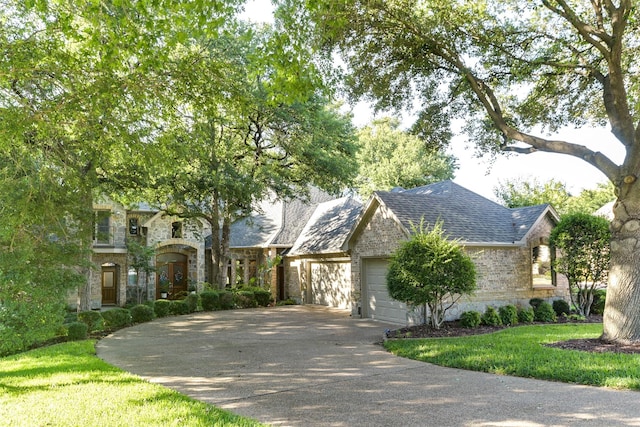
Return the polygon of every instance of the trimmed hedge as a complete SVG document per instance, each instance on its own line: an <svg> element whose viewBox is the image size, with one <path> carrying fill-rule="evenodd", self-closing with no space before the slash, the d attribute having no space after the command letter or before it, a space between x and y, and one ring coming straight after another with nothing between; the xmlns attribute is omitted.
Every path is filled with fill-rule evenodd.
<svg viewBox="0 0 640 427"><path fill-rule="evenodd" d="M132 322L137 324L138 323L142 323L151 321L154 317L154 312L153 308L147 305L143 304L139 304L131 308L131 312Z"/></svg>
<svg viewBox="0 0 640 427"><path fill-rule="evenodd" d="M193 313L197 311L198 309L199 299L199 295L196 293L190 293L186 298L184 301L187 307L188 313Z"/></svg>
<svg viewBox="0 0 640 427"><path fill-rule="evenodd" d="M102 314L98 311L84 311L77 314L77 320L86 324L87 325L87 329L88 333L102 329L103 325L103 318Z"/></svg>
<svg viewBox="0 0 640 427"><path fill-rule="evenodd" d="M568 315L571 313L570 305L564 300L562 299L557 299L559 300L554 300L552 304L552 307L557 316Z"/></svg>
<svg viewBox="0 0 640 427"><path fill-rule="evenodd" d="M485 311L481 318L482 324L489 326L498 326L502 325L501 319L498 313L495 308L491 306L487 306Z"/></svg>
<svg viewBox="0 0 640 427"><path fill-rule="evenodd" d="M103 312L102 315L105 324L105 328L111 330L115 330L123 328L132 325L132 316L130 310L121 307L117 307Z"/></svg>
<svg viewBox="0 0 640 427"><path fill-rule="evenodd" d="M519 308L518 311L518 321L521 323L531 323L533 322L535 317L533 308L532 307L529 307L525 308Z"/></svg>
<svg viewBox="0 0 640 427"><path fill-rule="evenodd" d="M211 291L205 291L200 294L200 299L203 311L211 311L220 309L220 297L218 292L210 290Z"/></svg>
<svg viewBox="0 0 640 427"><path fill-rule="evenodd" d="M83 340L87 339L88 333L88 327L86 323L81 321L76 321L67 325L67 336L68 340L73 341Z"/></svg>
<svg viewBox="0 0 640 427"><path fill-rule="evenodd" d="M557 321L557 315L553 309L552 305L545 301L544 301L536 308L534 308L534 319L540 322L553 323Z"/></svg>
<svg viewBox="0 0 640 427"><path fill-rule="evenodd" d="M225 310L235 309L234 295L231 291L223 290L219 292L220 305L220 309Z"/></svg>
<svg viewBox="0 0 640 427"><path fill-rule="evenodd" d="M173 315L182 315L187 314L189 313L187 304L182 300L171 300L170 302L169 309L169 313Z"/></svg>
<svg viewBox="0 0 640 427"><path fill-rule="evenodd" d="M170 302L171 301L162 299L160 300L156 300L154 306L154 311L157 317L165 317L169 315L170 309Z"/></svg>
<svg viewBox="0 0 640 427"><path fill-rule="evenodd" d="M463 312L460 318L460 323L462 327L469 328L475 328L479 326L481 322L481 316L482 316L480 312L471 310L472 311L467 311Z"/></svg>
<svg viewBox="0 0 640 427"><path fill-rule="evenodd" d="M233 296L234 305L240 308L254 308L258 306L258 304L256 300L255 295L252 291L245 290L241 290L236 292Z"/></svg>
<svg viewBox="0 0 640 427"><path fill-rule="evenodd" d="M512 325L516 325L518 322L518 312L517 308L513 305L507 305L499 308L498 312L501 319L502 324L507 326Z"/></svg>

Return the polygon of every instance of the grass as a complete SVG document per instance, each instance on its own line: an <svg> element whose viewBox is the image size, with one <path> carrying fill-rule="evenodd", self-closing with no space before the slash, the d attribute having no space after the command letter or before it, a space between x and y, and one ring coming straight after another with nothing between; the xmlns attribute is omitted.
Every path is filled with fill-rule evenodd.
<svg viewBox="0 0 640 427"><path fill-rule="evenodd" d="M502 330L491 334L452 338L442 338L407 340L390 340L385 343L385 347L394 354L403 357L449 367L507 375L621 389L640 389L640 356L631 354L594 353L545 347L544 344L574 339L597 338L602 334L602 324L567 324L563 325L547 325L521 326Z"/></svg>
<svg viewBox="0 0 640 427"><path fill-rule="evenodd" d="M118 426L144 425L149 426L260 426L258 422L232 414L158 385L150 383L103 362L95 354L95 342L87 340L54 345L0 359L0 424L12 426L95 426L99 425Z"/></svg>

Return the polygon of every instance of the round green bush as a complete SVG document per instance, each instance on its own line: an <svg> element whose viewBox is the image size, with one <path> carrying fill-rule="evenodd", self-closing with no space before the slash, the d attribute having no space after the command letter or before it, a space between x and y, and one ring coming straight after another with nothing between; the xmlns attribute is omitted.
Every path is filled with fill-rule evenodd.
<svg viewBox="0 0 640 427"><path fill-rule="evenodd" d="M130 310L120 307L116 307L118 308L113 308L102 313L103 319L104 319L105 327L110 330L115 330L123 328L132 325L132 316Z"/></svg>
<svg viewBox="0 0 640 427"><path fill-rule="evenodd" d="M205 291L200 294L200 299L203 311L211 311L220 309L220 300L219 293L215 291Z"/></svg>
<svg viewBox="0 0 640 427"><path fill-rule="evenodd" d="M193 313L197 311L199 302L199 295L196 293L190 293L186 298L184 301L187 307L188 311L188 313Z"/></svg>
<svg viewBox="0 0 640 427"><path fill-rule="evenodd" d="M532 307L528 307L526 308L519 308L518 311L518 321L521 323L532 323L534 320L534 311Z"/></svg>
<svg viewBox="0 0 640 427"><path fill-rule="evenodd" d="M498 312L501 319L502 325L516 325L518 322L518 313L517 308L513 305L507 305L499 308Z"/></svg>
<svg viewBox="0 0 640 427"><path fill-rule="evenodd" d="M552 304L552 307L557 316L568 315L569 315L571 311L570 306L566 301L562 299L557 299L559 300L554 300Z"/></svg>
<svg viewBox="0 0 640 427"><path fill-rule="evenodd" d="M552 323L557 321L557 315L553 309L552 305L545 301L543 301L538 307L534 309L534 319L539 322Z"/></svg>
<svg viewBox="0 0 640 427"><path fill-rule="evenodd" d="M68 324L67 328L68 332L67 331L67 336L70 341L75 341L87 339L88 332L88 328L87 324L81 321L76 321Z"/></svg>
<svg viewBox="0 0 640 427"><path fill-rule="evenodd" d="M501 319L498 313L495 308L491 306L487 306L487 307L481 319L482 324L489 326L500 326L502 323Z"/></svg>
<svg viewBox="0 0 640 427"><path fill-rule="evenodd" d="M529 300L529 303L534 310L542 303L544 302L544 300L540 298L533 298Z"/></svg>
<svg viewBox="0 0 640 427"><path fill-rule="evenodd" d="M162 299L160 300L156 300L155 304L154 305L154 311L156 316L160 318L161 317L165 317L169 315L170 306L170 302L171 301Z"/></svg>
<svg viewBox="0 0 640 427"><path fill-rule="evenodd" d="M132 322L136 324L139 323L149 322L149 321L153 320L154 314L154 310L150 306L143 304L132 306L131 311Z"/></svg>
<svg viewBox="0 0 640 427"><path fill-rule="evenodd" d="M229 291L224 290L220 292L219 291L220 307L223 310L229 310L235 308L234 295L233 293Z"/></svg>
<svg viewBox="0 0 640 427"><path fill-rule="evenodd" d="M252 291L245 290L241 290L234 294L234 301L236 306L240 308L254 308L258 306L258 304L254 294Z"/></svg>
<svg viewBox="0 0 640 427"><path fill-rule="evenodd" d="M481 322L481 316L482 316L480 312L471 310L472 311L467 311L463 312L460 318L460 323L462 327L469 328L475 328L479 326Z"/></svg>
<svg viewBox="0 0 640 427"><path fill-rule="evenodd" d="M169 313L173 315L182 315L187 314L189 313L187 304L186 304L184 300L173 300L171 301L170 302L169 309Z"/></svg>
<svg viewBox="0 0 640 427"><path fill-rule="evenodd" d="M88 332L96 331L102 329L103 325L103 317L99 311L84 311L77 314L77 320L82 322L86 324L88 328Z"/></svg>

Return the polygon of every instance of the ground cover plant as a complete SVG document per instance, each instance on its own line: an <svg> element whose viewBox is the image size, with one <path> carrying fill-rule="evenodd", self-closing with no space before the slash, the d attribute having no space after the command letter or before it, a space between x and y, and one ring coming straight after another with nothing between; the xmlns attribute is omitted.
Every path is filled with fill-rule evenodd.
<svg viewBox="0 0 640 427"><path fill-rule="evenodd" d="M596 340L602 333L602 323L568 323L549 325L530 325L507 328L491 333L449 338L438 338L389 340L385 342L385 347L395 355L444 366L498 374L622 389L640 389L640 361L637 354L616 353L611 351L594 352L562 349L564 343L573 340Z"/></svg>
<svg viewBox="0 0 640 427"><path fill-rule="evenodd" d="M95 354L94 341L86 340L59 344L22 353L0 359L0 418L2 425L21 426L92 426L101 425L116 426L133 425L156 426L260 426L259 422L232 414L158 385L150 383L103 362Z"/></svg>

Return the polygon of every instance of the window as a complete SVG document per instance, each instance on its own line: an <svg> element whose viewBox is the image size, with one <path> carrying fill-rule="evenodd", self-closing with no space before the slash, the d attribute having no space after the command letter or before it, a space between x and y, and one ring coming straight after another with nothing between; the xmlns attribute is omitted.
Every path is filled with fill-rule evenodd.
<svg viewBox="0 0 640 427"><path fill-rule="evenodd" d="M130 235L139 235L138 218L129 218L129 223L128 230Z"/></svg>
<svg viewBox="0 0 640 427"><path fill-rule="evenodd" d="M110 218L111 212L106 210L102 211L96 211L95 214L94 241L98 244L110 244Z"/></svg>
<svg viewBox="0 0 640 427"><path fill-rule="evenodd" d="M172 238L182 238L182 223L180 222L174 222L172 223L172 227L171 234Z"/></svg>
<svg viewBox="0 0 640 427"><path fill-rule="evenodd" d="M540 244L540 245L533 247L531 251L533 287L541 287L552 286L554 282L552 266L552 259L550 247L544 244Z"/></svg>

